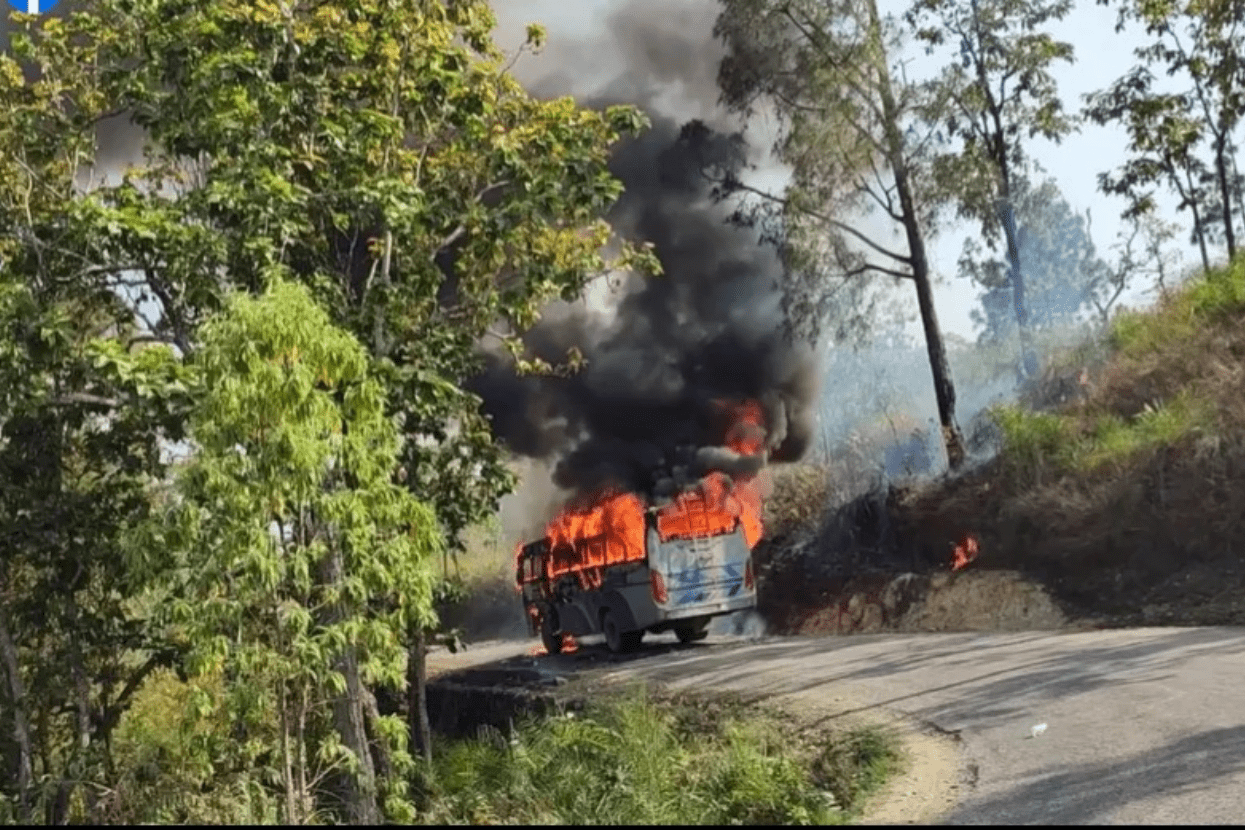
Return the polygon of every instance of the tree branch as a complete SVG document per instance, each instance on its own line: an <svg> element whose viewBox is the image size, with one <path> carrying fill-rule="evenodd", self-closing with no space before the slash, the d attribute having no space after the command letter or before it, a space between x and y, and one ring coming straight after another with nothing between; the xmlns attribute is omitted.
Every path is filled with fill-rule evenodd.
<svg viewBox="0 0 1245 830"><path fill-rule="evenodd" d="M840 79L859 96L864 103L871 109L877 118L884 120L883 114L877 107L871 95L851 75L849 71L844 68L840 60L827 49L820 39L820 33L814 34L793 16L789 7L784 7L781 12L801 33L805 38L839 74Z"/></svg>
<svg viewBox="0 0 1245 830"><path fill-rule="evenodd" d="M157 668L171 666L176 659L178 653L172 648L158 651L150 656L131 676L115 700L106 706L104 716L99 726L100 736L106 736L117 723L124 712L129 701L149 675Z"/></svg>
<svg viewBox="0 0 1245 830"><path fill-rule="evenodd" d="M865 263L865 264L844 272L844 277L850 277L857 276L866 272L872 271L903 279L911 280L915 277L909 272L904 272L871 263Z"/></svg>
<svg viewBox="0 0 1245 830"><path fill-rule="evenodd" d="M789 199L772 194L741 182L735 181L732 185L732 189L741 190L747 192L785 207L791 208L827 224L852 236L876 251L896 261L911 265L911 256L901 255L882 246L851 226L811 209L793 205Z"/></svg>

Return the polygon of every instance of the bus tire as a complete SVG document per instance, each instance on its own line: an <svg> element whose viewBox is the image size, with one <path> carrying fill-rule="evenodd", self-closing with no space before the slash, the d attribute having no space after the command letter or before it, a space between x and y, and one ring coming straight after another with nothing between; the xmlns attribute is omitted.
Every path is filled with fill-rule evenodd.
<svg viewBox="0 0 1245 830"><path fill-rule="evenodd" d="M623 631L619 623L617 614L609 609L603 612L601 625L607 646L612 653L624 653L636 650L641 643L644 631Z"/></svg>
<svg viewBox="0 0 1245 830"><path fill-rule="evenodd" d="M703 640L708 636L709 630L709 620L706 618L696 620L692 620L680 625L675 626L674 630L679 642L684 644Z"/></svg>
<svg viewBox="0 0 1245 830"><path fill-rule="evenodd" d="M557 612L550 608L546 613L541 615L540 633L542 644L549 655L556 655L561 653L563 646L563 638L558 628Z"/></svg>

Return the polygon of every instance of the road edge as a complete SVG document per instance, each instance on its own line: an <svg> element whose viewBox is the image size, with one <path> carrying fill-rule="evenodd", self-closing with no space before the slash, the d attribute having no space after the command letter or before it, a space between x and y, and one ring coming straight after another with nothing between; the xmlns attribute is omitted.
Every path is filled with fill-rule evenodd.
<svg viewBox="0 0 1245 830"><path fill-rule="evenodd" d="M806 729L877 727L885 729L898 740L901 756L900 767L868 798L860 815L854 823L859 825L938 824L955 810L971 787L971 766L958 733L949 732L896 711L869 705L851 695L849 689L838 684L828 699L824 693L797 692L769 698L764 701L786 711L803 722Z"/></svg>

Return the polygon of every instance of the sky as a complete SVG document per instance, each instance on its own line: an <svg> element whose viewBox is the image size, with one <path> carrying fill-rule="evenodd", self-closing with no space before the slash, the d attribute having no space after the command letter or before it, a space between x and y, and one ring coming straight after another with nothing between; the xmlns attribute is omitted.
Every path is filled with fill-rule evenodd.
<svg viewBox="0 0 1245 830"><path fill-rule="evenodd" d="M603 53L595 63L590 52L586 64L582 43L601 40L608 14L627 0L495 0L499 22L498 42L508 50L520 44L524 23L539 22L547 28L550 42L542 56L524 56L515 70L523 81L557 69L610 74L610 58ZM1118 218L1125 205L1123 199L1105 196L1097 190L1097 175L1123 162L1127 141L1121 128L1085 125L1058 145L1038 138L1029 143L1031 157L1055 180L1073 209L1079 213L1092 211L1092 236L1100 256L1106 255L1124 223ZM1133 49L1144 42L1144 34L1135 30L1115 33L1116 8L1100 6L1095 0L1078 0L1068 17L1051 25L1051 33L1074 46L1075 64L1057 64L1053 71L1067 111L1080 111L1083 95L1104 88L1134 65ZM937 278L936 305L943 330L970 340L976 338L969 314L977 304L977 289L967 280L956 276L956 264L966 235L979 232L977 228L963 225L944 230L931 246L931 259ZM670 0L670 25L710 38L716 4L699 0ZM1120 299L1123 304L1138 306L1151 302L1150 286L1140 284ZM1159 190L1160 217L1186 225L1184 218L1176 215L1174 198ZM931 66L918 47L908 55L912 77L918 77ZM1187 243L1187 229L1178 240L1183 265L1191 265L1197 254ZM908 4L899 0L879 0L882 14L901 14ZM776 170L760 180L764 186L781 185L782 173ZM570 54L577 66L556 65ZM710 77L717 66L705 66ZM704 113L684 112L687 118Z"/></svg>

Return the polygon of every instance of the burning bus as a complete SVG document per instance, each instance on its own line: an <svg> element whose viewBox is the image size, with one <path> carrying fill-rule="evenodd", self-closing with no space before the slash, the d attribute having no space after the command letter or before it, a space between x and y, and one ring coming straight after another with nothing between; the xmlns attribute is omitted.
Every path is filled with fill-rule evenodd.
<svg viewBox="0 0 1245 830"><path fill-rule="evenodd" d="M761 493L756 474L732 477L720 471L711 471L666 506L656 507L632 492L611 492L573 502L548 524L543 538L519 546L516 555L516 581L525 609L531 635L539 634L546 650L553 655L562 651L566 638L601 633L614 653L638 648L645 632L673 631L682 643L705 638L711 618L755 607L756 590L750 553L761 537ZM741 456L760 452L762 440L759 405L744 405L724 443Z"/></svg>

